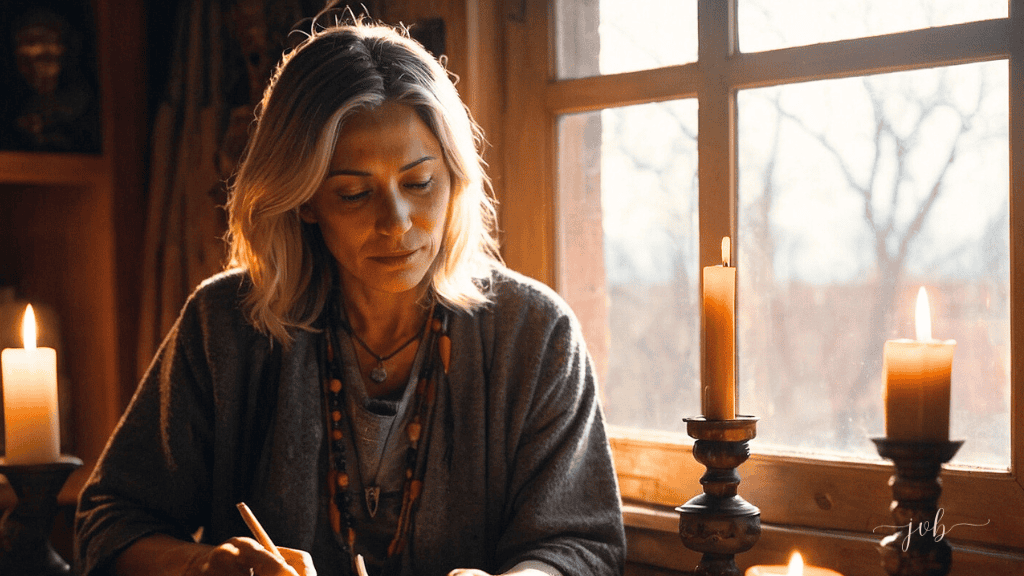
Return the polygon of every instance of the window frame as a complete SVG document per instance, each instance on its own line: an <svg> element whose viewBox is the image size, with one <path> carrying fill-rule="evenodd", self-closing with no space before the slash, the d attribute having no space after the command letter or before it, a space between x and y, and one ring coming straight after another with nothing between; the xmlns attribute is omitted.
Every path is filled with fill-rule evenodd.
<svg viewBox="0 0 1024 576"><path fill-rule="evenodd" d="M736 0L698 0L698 62L650 70L568 80L555 79L553 8L547 0L518 0L505 11L504 44L506 67L501 168L505 178L500 190L503 254L508 264L557 288L576 310L587 332L587 302L580 307L562 282L565 272L588 264L562 248L559 223L564 209L557 195L557 120L560 115L683 98L698 98L699 260L702 267L720 262L720 238L735 235L737 219L736 91L768 86L1006 59L1009 67L1009 177L1011 376L1011 463L1008 473L951 468L944 471L942 504L947 523L992 521L985 528L958 528L953 539L987 547L1024 548L1024 516L1006 512L1024 509L1024 365L1016 352L1024 330L1024 230L1024 0L1009 0L1009 17L747 54L738 51ZM763 523L859 533L877 539L871 528L892 523L889 514L891 465L760 454L755 438L750 460L740 468L740 494L760 508ZM611 442L624 500L632 505L626 522L642 526L642 509L656 515L698 494L703 467L692 460L688 441L675 435L610 427Z"/></svg>

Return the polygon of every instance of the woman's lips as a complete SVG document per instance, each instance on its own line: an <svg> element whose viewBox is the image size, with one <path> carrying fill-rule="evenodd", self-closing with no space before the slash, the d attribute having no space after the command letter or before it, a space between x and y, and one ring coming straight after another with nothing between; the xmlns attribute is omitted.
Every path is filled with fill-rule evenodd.
<svg viewBox="0 0 1024 576"><path fill-rule="evenodd" d="M420 249L414 249L412 250L405 250L382 255L373 256L368 259L384 265L400 265L409 261Z"/></svg>

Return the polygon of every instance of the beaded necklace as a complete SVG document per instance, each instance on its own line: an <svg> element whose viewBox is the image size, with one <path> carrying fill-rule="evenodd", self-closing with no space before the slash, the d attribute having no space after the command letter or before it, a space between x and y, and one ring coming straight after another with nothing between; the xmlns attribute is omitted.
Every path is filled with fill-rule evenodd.
<svg viewBox="0 0 1024 576"><path fill-rule="evenodd" d="M325 400L325 413L329 438L329 465L328 482L330 523L352 561L352 572L356 573L354 546L357 536L349 506L351 502L350 486L344 439L346 431L342 376L337 327L343 323L339 308L340 296L336 293L331 300L325 333L322 375ZM430 321L430 330L424 343L428 347L418 376L412 408L412 416L405 429L409 444L406 452L405 475L401 510L395 534L387 550L388 559L404 551L410 533L416 505L422 490L425 465L417 471L417 457L425 426L429 422L436 395L436 378L443 377L434 370L440 361L442 371L447 374L450 360L451 344L448 334L448 315L444 306L434 304Z"/></svg>

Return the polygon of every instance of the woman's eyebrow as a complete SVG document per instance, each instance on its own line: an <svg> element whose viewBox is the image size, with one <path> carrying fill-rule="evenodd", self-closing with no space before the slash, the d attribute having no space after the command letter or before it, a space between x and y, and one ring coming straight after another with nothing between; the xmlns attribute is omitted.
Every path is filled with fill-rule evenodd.
<svg viewBox="0 0 1024 576"><path fill-rule="evenodd" d="M372 176L370 173L362 171L350 169L337 169L328 172L327 177L342 175L366 177ZM436 157L430 156L425 156L398 168L400 172L404 172L413 168L422 163L432 160L436 160Z"/></svg>

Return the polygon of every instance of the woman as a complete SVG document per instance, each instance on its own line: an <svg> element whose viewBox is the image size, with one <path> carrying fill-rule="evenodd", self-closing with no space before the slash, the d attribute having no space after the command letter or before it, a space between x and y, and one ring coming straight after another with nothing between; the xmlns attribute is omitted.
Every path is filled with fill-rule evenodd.
<svg viewBox="0 0 1024 576"><path fill-rule="evenodd" d="M476 143L476 129L446 72L422 47L388 27L360 24L319 29L285 57L273 78L228 203L234 269L210 279L193 294L159 352L82 494L77 517L76 559L83 574L353 574L356 555L365 557L371 574L441 575L446 574L618 574L623 570L624 542L618 493L588 355L572 312L552 291L501 266L493 236L494 212ZM234 506L245 500L282 552L276 557L250 537Z"/></svg>

